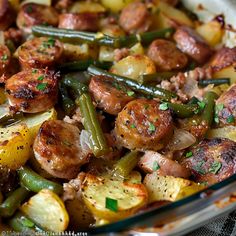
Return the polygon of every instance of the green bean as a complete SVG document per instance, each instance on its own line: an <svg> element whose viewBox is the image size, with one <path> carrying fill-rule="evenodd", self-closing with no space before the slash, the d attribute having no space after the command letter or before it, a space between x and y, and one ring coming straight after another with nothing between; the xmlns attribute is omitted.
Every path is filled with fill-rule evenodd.
<svg viewBox="0 0 236 236"><path fill-rule="evenodd" d="M43 232L43 231L40 227L36 226L34 222L33 222L29 219L22 213L19 211L9 220L8 221L9 226L15 231L19 232L23 232L25 236L26 235L39 235L39 234L35 232Z"/></svg>
<svg viewBox="0 0 236 236"><path fill-rule="evenodd" d="M77 96L79 96L88 91L88 86L84 84L79 82L76 78L72 77L70 77L66 76L62 81L62 82L65 86L71 88L69 89L73 89L73 90Z"/></svg>
<svg viewBox="0 0 236 236"><path fill-rule="evenodd" d="M3 114L0 118L0 127L6 127L15 123L17 123L21 121L23 117L24 117L22 112L18 112L14 114L7 113Z"/></svg>
<svg viewBox="0 0 236 236"><path fill-rule="evenodd" d="M163 80L167 80L171 78L173 76L177 74L174 72L158 72L153 74L148 74L140 75L138 78L138 82L142 84L144 84L152 82L160 83Z"/></svg>
<svg viewBox="0 0 236 236"><path fill-rule="evenodd" d="M176 94L167 90L161 88L148 85L143 85L133 80L126 77L117 75L98 68L92 65L91 64L88 68L88 73L92 75L103 76L105 76L113 79L116 81L121 82L125 84L131 88L135 91L140 92L147 95L160 98L161 99L168 101L172 99L170 98L176 98L177 96Z"/></svg>
<svg viewBox="0 0 236 236"><path fill-rule="evenodd" d="M215 92L209 91L204 95L203 101L205 104L204 110L203 111L201 115L201 119L202 123L206 124L208 128L210 128L213 121L214 114L215 100L216 100L218 96Z"/></svg>
<svg viewBox="0 0 236 236"><path fill-rule="evenodd" d="M100 68L105 69L109 69L112 65L112 63L110 62L102 62L92 59L87 59L85 60L75 61L62 64L63 65L59 65L59 68L60 70L68 72L69 71L83 71L88 69L89 65L94 65Z"/></svg>
<svg viewBox="0 0 236 236"><path fill-rule="evenodd" d="M57 38L63 42L73 43L75 44L83 42L109 46L118 48L127 46L131 46L138 42L145 44L152 42L155 38L166 38L170 36L174 32L174 28L169 28L138 34L128 35L130 36L113 37L99 33L95 33L79 31L67 29L61 29L52 27L42 26L33 26L32 31L35 36L48 36Z"/></svg>
<svg viewBox="0 0 236 236"><path fill-rule="evenodd" d="M60 83L59 86L60 93L62 104L63 110L65 111L66 115L70 115L74 110L76 107L75 103L69 96L66 86L62 83Z"/></svg>
<svg viewBox="0 0 236 236"><path fill-rule="evenodd" d="M220 78L218 79L210 79L200 80L198 83L198 85L203 86L203 87L211 84L216 85L214 86L225 84L230 84L230 78Z"/></svg>
<svg viewBox="0 0 236 236"><path fill-rule="evenodd" d="M23 201L29 196L29 192L26 188L22 187L20 187L17 189L9 195L9 196L0 206L0 216L4 217L8 217L12 216L17 209L20 205L22 201Z"/></svg>
<svg viewBox="0 0 236 236"><path fill-rule="evenodd" d="M127 177L137 164L139 160L139 152L137 151L131 151L119 160L118 161L115 165L114 168L114 174L120 176L125 177L123 178Z"/></svg>
<svg viewBox="0 0 236 236"><path fill-rule="evenodd" d="M49 189L56 193L60 195L63 191L63 188L61 184L51 181L48 180L42 177L35 172L29 168L24 166L25 167L21 167L18 171L19 178L20 180L20 184L30 190L34 192L38 192L43 189Z"/></svg>
<svg viewBox="0 0 236 236"><path fill-rule="evenodd" d="M79 97L78 102L81 112L82 116L84 120L83 124L85 128L91 135L91 147L95 156L98 157L108 153L109 152L109 148L107 144L106 139L103 133L97 117L97 115L91 98L89 94L85 93Z"/></svg>
<svg viewBox="0 0 236 236"><path fill-rule="evenodd" d="M185 104L169 103L168 102L168 107L180 118L185 118L192 117L198 109L198 106L197 105Z"/></svg>

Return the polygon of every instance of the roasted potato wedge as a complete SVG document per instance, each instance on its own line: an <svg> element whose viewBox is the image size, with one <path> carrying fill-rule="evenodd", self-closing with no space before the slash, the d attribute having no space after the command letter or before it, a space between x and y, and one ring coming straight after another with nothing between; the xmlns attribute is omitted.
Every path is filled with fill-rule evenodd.
<svg viewBox="0 0 236 236"><path fill-rule="evenodd" d="M30 156L30 148L31 136L29 130L26 125L26 124L21 123L21 124L12 125L12 126L4 128L0 128L0 152L1 156L0 161L0 165L6 166L10 169L16 169L24 165Z"/></svg>
<svg viewBox="0 0 236 236"><path fill-rule="evenodd" d="M108 0L101 0L101 2L106 9L107 7L107 9L112 11L113 12L118 12L123 9L126 5L133 1L134 0L112 0L114 1Z"/></svg>
<svg viewBox="0 0 236 236"><path fill-rule="evenodd" d="M61 232L65 231L68 225L69 221L69 217L63 202L62 201L55 193L50 190L46 189L43 189L35 195L29 199L29 201L23 204L20 208L21 211L34 222L38 225L45 229L45 230L55 232Z"/></svg>
<svg viewBox="0 0 236 236"><path fill-rule="evenodd" d="M209 139L216 138L226 138L236 142L236 127L234 126L227 126L220 128L210 129L207 134L207 138L211 138Z"/></svg>
<svg viewBox="0 0 236 236"><path fill-rule="evenodd" d="M173 177L174 176L159 176L157 172L153 172L152 174L147 174L144 180L144 184L148 190L149 202L150 203L157 201L175 201L179 199L183 198L201 190L205 187L186 179Z"/></svg>
<svg viewBox="0 0 236 236"><path fill-rule="evenodd" d="M133 174L132 172L127 181L111 176L95 176L87 173L82 186L82 197L84 201L88 208L89 208L96 218L107 220L111 222L119 220L129 216L133 214L147 203L148 198L147 191L143 184L139 183L134 183L131 179L137 181L137 174L134 174L135 177L132 178ZM109 199L113 201L116 206L113 210L106 204Z"/></svg>
<svg viewBox="0 0 236 236"><path fill-rule="evenodd" d="M99 13L104 13L106 10L102 5L96 2L92 2L80 1L81 2L77 2L73 3L73 4L70 9L69 12L74 13L82 13L86 12Z"/></svg>
<svg viewBox="0 0 236 236"><path fill-rule="evenodd" d="M231 84L232 84L236 83L236 76L235 65L230 65L232 66L225 67L221 69L218 71L217 71L213 74L213 78L230 78Z"/></svg>
<svg viewBox="0 0 236 236"><path fill-rule="evenodd" d="M141 75L146 74L152 74L156 72L156 68L154 62L148 57L144 55L131 55L129 56L124 58L116 63L111 69L112 72L119 75L125 76L131 78L135 80Z"/></svg>

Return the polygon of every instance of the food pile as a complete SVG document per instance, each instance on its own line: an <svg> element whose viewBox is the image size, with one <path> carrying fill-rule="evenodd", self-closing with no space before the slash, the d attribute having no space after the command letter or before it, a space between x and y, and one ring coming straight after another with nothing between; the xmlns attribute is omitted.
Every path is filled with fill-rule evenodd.
<svg viewBox="0 0 236 236"><path fill-rule="evenodd" d="M224 16L220 15L205 23L199 21L196 15L188 10L178 0L117 0L83 1L61 0L57 1L45 0L24 1L12 0L0 0L0 185L0 218L3 229L33 234L46 231L61 232L69 230L80 231L121 220L138 213L179 200L204 189L233 175L236 171L236 48L229 48L224 45L225 29Z"/></svg>

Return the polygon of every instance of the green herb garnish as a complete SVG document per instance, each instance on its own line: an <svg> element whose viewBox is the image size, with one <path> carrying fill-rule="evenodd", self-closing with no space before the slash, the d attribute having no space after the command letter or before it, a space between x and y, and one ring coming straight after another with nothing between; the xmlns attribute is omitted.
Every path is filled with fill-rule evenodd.
<svg viewBox="0 0 236 236"><path fill-rule="evenodd" d="M209 172L214 174L218 174L217 173L221 168L222 167L222 163L217 161L214 161L209 169Z"/></svg>
<svg viewBox="0 0 236 236"><path fill-rule="evenodd" d="M38 77L37 80L42 81L44 78L44 76L42 75Z"/></svg>
<svg viewBox="0 0 236 236"><path fill-rule="evenodd" d="M113 198L106 197L105 206L106 208L112 211L117 212L118 210L118 201L115 199L111 199Z"/></svg>
<svg viewBox="0 0 236 236"><path fill-rule="evenodd" d="M130 127L132 128L136 128L136 125L135 124L131 124Z"/></svg>
<svg viewBox="0 0 236 236"><path fill-rule="evenodd" d="M233 123L235 120L234 116L231 114L231 115L227 117L227 120L226 118L227 123Z"/></svg>
<svg viewBox="0 0 236 236"><path fill-rule="evenodd" d="M198 162L200 163L196 163L198 164L194 167L193 168L195 171L202 175L204 175L206 173L204 169L202 167L205 162L203 161Z"/></svg>
<svg viewBox="0 0 236 236"><path fill-rule="evenodd" d="M205 108L206 104L206 103L202 101L200 102L201 101L197 102L198 105L201 111L202 110Z"/></svg>
<svg viewBox="0 0 236 236"><path fill-rule="evenodd" d="M159 109L163 111L168 110L169 106L168 108L168 103L163 103L159 105Z"/></svg>
<svg viewBox="0 0 236 236"><path fill-rule="evenodd" d="M48 84L46 83L41 83L37 85L36 88L41 91L45 90Z"/></svg>
<svg viewBox="0 0 236 236"><path fill-rule="evenodd" d="M152 170L154 171L158 171L156 170L160 169L160 167L158 163L156 162L158 161L154 161L153 163Z"/></svg>
<svg viewBox="0 0 236 236"><path fill-rule="evenodd" d="M1 56L1 60L4 61L6 61L8 59L8 55L6 54L5 54Z"/></svg>
<svg viewBox="0 0 236 236"><path fill-rule="evenodd" d="M130 90L128 91L127 92L128 97L129 96L133 96L134 94L134 92Z"/></svg>
<svg viewBox="0 0 236 236"><path fill-rule="evenodd" d="M151 132L155 132L156 128L155 125L150 122L149 124L148 131Z"/></svg>
<svg viewBox="0 0 236 236"><path fill-rule="evenodd" d="M185 156L187 158L194 156L193 155L193 153L194 152L190 151L186 153Z"/></svg>

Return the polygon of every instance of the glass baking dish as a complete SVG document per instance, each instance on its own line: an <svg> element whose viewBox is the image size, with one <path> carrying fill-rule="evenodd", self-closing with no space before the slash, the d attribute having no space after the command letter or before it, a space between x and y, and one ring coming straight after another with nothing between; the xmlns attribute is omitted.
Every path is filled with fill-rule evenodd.
<svg viewBox="0 0 236 236"><path fill-rule="evenodd" d="M153 208L125 219L118 222L92 228L87 232L92 234L129 235L158 235L162 236L167 235L183 235L218 217L228 213L236 209L236 174L221 182L211 186L200 192L176 202L157 208ZM197 14L202 21L207 21L219 14L225 14L225 22L236 28L236 0L211 0L207 1L203 0L182 0L185 6ZM230 30L226 31L224 41L225 45L232 47L232 46L236 46L236 33Z"/></svg>

